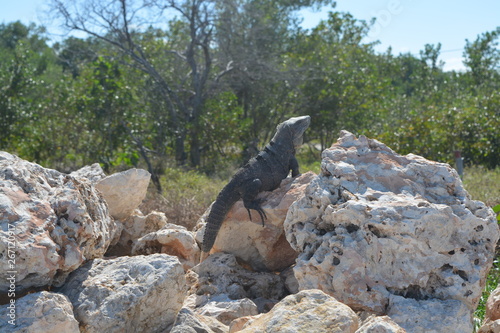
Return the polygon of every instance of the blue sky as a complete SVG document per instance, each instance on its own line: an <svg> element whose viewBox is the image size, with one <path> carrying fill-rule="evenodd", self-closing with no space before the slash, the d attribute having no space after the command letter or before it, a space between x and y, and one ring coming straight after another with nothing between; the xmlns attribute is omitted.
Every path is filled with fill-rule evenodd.
<svg viewBox="0 0 500 333"><path fill-rule="evenodd" d="M475 1L467 0L369 0L338 0L336 10L350 12L355 18L369 21L373 17L377 17L379 21L367 41L381 41L376 50L383 52L391 45L394 54L409 52L416 55L423 49L425 44L442 44L442 51L440 59L446 62L445 70L458 70L463 69L462 54L466 39L473 40L481 33L494 30L500 23L500 0L479 0ZM40 23L43 17L42 13L46 0L0 0L0 22L6 23L17 20L27 23L31 22ZM316 13L305 9L300 13L304 18L303 27L308 28L315 26L319 20L327 17L328 7ZM57 33L56 27L48 26L48 32Z"/></svg>

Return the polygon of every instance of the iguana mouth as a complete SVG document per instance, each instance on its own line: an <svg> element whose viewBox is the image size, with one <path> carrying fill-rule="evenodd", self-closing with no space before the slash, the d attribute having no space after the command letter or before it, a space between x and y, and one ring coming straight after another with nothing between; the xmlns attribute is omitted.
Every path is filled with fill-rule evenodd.
<svg viewBox="0 0 500 333"><path fill-rule="evenodd" d="M309 127L311 119L310 116L302 116L300 117L295 117L291 118L286 122L290 122L290 126L293 130L294 135L293 138L293 143L294 147L298 147L302 145L303 141L303 135L306 129Z"/></svg>

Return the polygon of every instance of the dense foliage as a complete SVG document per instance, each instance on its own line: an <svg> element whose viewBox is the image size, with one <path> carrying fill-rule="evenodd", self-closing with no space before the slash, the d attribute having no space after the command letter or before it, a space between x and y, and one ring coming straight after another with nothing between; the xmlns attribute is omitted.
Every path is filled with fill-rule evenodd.
<svg viewBox="0 0 500 333"><path fill-rule="evenodd" d="M376 53L373 45L364 42L371 26L347 13L331 12L329 18L310 30L302 29L295 18L296 11L304 7L325 5L332 1L209 0L149 0L134 8L134 2L85 0L71 1L52 0L53 12L70 29L86 33L86 39L70 37L56 43L47 39L43 27L16 22L0 24L0 148L50 167L68 171L97 161L106 169L142 164L158 177L174 164L202 170L209 173L243 162L269 139L276 124L290 116L308 114L313 118L306 137L314 154L334 141L341 129L377 138L401 153L415 153L437 161L453 162L453 151L460 150L467 163L493 168L500 165L500 54L498 47L500 28L480 35L473 41L465 41L464 61L466 72L444 72L439 58L441 45L426 45L418 57L410 54Z"/></svg>

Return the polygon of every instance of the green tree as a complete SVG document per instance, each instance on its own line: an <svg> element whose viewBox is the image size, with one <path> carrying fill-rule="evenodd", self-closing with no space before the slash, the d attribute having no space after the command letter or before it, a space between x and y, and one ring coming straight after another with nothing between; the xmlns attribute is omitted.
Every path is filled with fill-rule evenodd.
<svg viewBox="0 0 500 333"><path fill-rule="evenodd" d="M488 85L497 90L500 88L498 84L499 80L500 60L500 50L498 47L498 39L500 35L500 26L495 31L484 33L478 36L475 41L471 42L467 39L464 51L464 63L469 70L472 81L471 83L477 86ZM495 85L491 85L494 81Z"/></svg>

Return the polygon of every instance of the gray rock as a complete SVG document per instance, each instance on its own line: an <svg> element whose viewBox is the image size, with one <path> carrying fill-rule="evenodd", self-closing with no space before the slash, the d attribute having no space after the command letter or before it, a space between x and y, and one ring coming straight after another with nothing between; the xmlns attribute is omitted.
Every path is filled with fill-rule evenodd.
<svg viewBox="0 0 500 333"><path fill-rule="evenodd" d="M193 232L187 230L185 227L173 224L165 224L162 229L149 233L138 239L134 243L131 253L133 255L159 253L164 253L177 256L186 271L198 264L200 257L200 250L196 242L195 237Z"/></svg>
<svg viewBox="0 0 500 333"><path fill-rule="evenodd" d="M94 184L107 176L105 174L99 163L95 163L89 166L85 166L77 170L70 173L71 176L82 180L87 180Z"/></svg>
<svg viewBox="0 0 500 333"><path fill-rule="evenodd" d="M196 293L199 295L210 295L211 297L223 294L234 300L246 298L253 299L261 297L274 300L279 300L283 298L286 293L283 281L279 276L271 273L257 272L253 272L245 269L238 264L234 255L221 253L216 253L211 255L204 261L192 269L198 276L197 289Z"/></svg>
<svg viewBox="0 0 500 333"><path fill-rule="evenodd" d="M74 307L75 316L80 323L83 332L163 332L171 327L183 303L187 288L183 269L177 258L163 254L156 254L148 256L124 257L109 260L99 259L93 260L71 274L67 282L60 291L70 299Z"/></svg>
<svg viewBox="0 0 500 333"><path fill-rule="evenodd" d="M227 333L229 329L226 325L224 325L214 318L201 315L187 308L183 308L179 313L176 320L175 324L170 333Z"/></svg>
<svg viewBox="0 0 500 333"><path fill-rule="evenodd" d="M220 295L213 298L206 304L196 310L196 312L202 315L215 318L224 324L229 325L234 320L241 317L257 315L258 311L257 305L248 298L233 300L224 295Z"/></svg>
<svg viewBox="0 0 500 333"><path fill-rule="evenodd" d="M354 333L358 329L359 321L355 312L347 306L339 302L332 297L319 290L306 290L301 291L297 294L287 296L270 311L255 318L248 321L243 327L242 333L259 332L298 332L333 333Z"/></svg>
<svg viewBox="0 0 500 333"><path fill-rule="evenodd" d="M86 260L102 257L112 242L121 233L120 225L115 223L109 215L106 204L96 189L89 183L51 169L44 168L37 164L25 161L3 151L0 155L0 257L6 260L0 260L0 292L5 292L8 288L7 278L12 271L16 271L16 283L19 292L27 288L48 285L59 285L63 283L68 274L77 268Z"/></svg>
<svg viewBox="0 0 500 333"><path fill-rule="evenodd" d="M355 333L405 333L406 331L392 320L389 316L372 316L363 322L362 326Z"/></svg>
<svg viewBox="0 0 500 333"><path fill-rule="evenodd" d="M293 269L301 290L315 288L323 290L354 309L384 314L397 306L391 301L399 297L417 302L425 309L443 312L428 314L428 318L448 318L449 305L453 303L452 314L465 314L453 322L458 331L471 327L472 314L482 293L486 276L493 262L495 245L499 237L499 232L493 211L480 202L471 200L466 192L456 171L446 164L433 162L412 154L401 156L380 142L362 136L358 139L345 130L337 143L323 152L322 173L311 182L303 199L296 201L290 209L285 224L287 239L300 254ZM424 323L425 317L421 314L421 326L442 333L450 322L445 320L434 320ZM415 314L407 310L407 320L400 314L392 319L405 328Z"/></svg>
<svg viewBox="0 0 500 333"><path fill-rule="evenodd" d="M38 293L29 294L16 300L14 304L4 305L0 306L0 331L5 333L9 332L28 333L32 332L41 333L51 333L55 332L66 333L76 333L80 332L78 323L73 315L73 308L71 303L66 296L56 293L43 291Z"/></svg>

